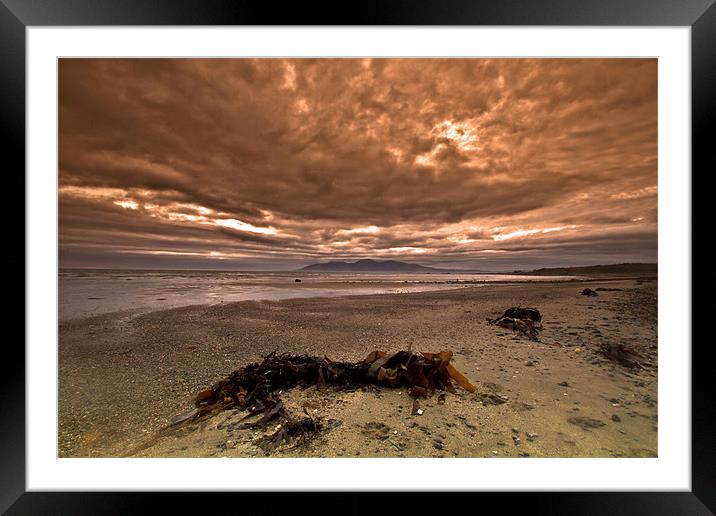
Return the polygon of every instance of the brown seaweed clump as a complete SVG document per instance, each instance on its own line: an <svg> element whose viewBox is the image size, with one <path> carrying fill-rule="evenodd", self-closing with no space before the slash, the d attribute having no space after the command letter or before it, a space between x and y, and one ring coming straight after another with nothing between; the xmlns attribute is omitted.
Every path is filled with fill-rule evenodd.
<svg viewBox="0 0 716 516"><path fill-rule="evenodd" d="M542 317L540 313L536 308L524 307L511 307L504 312L502 316L492 320L488 319L489 324L496 325L522 334L534 341L539 341L539 332L542 328Z"/></svg>
<svg viewBox="0 0 716 516"><path fill-rule="evenodd" d="M238 428L258 428L276 419L282 420L275 433L266 439L275 446L297 435L304 443L326 426L325 422L315 420L308 415L300 419L295 419L289 415L279 395L280 391L298 387L306 388L313 385L320 387L329 386L346 389L357 388L370 384L394 387L407 386L409 395L415 398L431 396L436 390L456 391L452 381L472 393L476 390L469 380L450 364L453 354L450 350L437 353L402 351L390 354L380 351L373 351L361 362L338 362L314 356L271 353L260 362L250 364L235 371L209 388L198 393L195 399L195 408L175 418L171 425L176 425L214 415L229 408L238 408L248 411L242 421L252 416L262 415L257 421L241 424Z"/></svg>

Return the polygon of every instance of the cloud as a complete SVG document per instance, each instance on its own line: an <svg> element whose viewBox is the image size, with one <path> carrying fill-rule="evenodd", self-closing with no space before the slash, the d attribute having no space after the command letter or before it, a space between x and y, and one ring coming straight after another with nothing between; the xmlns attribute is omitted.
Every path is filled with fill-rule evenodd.
<svg viewBox="0 0 716 516"><path fill-rule="evenodd" d="M128 263L152 266L186 258L186 264L281 267L327 259L398 256L421 263L443 263L460 255L460 266L510 267L538 258L540 265L656 258L657 146L657 61L648 59L61 59L59 66L59 111L60 257L62 266L110 266ZM591 237L602 234L597 253ZM622 239L638 231L640 238Z"/></svg>

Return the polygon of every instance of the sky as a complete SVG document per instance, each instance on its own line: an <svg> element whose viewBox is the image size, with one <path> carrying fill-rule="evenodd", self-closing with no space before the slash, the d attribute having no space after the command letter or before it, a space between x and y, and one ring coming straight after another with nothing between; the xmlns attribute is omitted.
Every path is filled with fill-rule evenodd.
<svg viewBox="0 0 716 516"><path fill-rule="evenodd" d="M628 262L657 262L657 60L644 59L59 59L59 267L286 270L329 260L392 259L442 268L499 271Z"/></svg>

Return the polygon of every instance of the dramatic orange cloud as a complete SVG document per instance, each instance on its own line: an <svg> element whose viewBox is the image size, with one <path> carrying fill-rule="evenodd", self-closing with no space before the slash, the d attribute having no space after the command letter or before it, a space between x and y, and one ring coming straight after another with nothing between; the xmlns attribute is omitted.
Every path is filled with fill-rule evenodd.
<svg viewBox="0 0 716 516"><path fill-rule="evenodd" d="M289 268L326 259L395 258L439 267L507 270L546 266L657 260L657 60L644 59L61 59L59 66L59 136L60 266L122 267Z"/></svg>

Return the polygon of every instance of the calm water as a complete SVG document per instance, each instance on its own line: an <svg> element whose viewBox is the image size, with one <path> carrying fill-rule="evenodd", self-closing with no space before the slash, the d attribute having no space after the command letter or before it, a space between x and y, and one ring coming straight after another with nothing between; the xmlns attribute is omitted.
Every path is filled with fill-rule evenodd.
<svg viewBox="0 0 716 516"><path fill-rule="evenodd" d="M293 298L322 297L384 293L400 293L461 288L475 283L466 282L525 281L549 281L574 279L567 276L531 277L499 274L443 273L420 274L368 273L272 272L178 271L97 270L62 270L59 274L59 316L61 320L126 310L142 312L199 304L214 304L248 300L277 300ZM300 284L294 281L300 277Z"/></svg>

